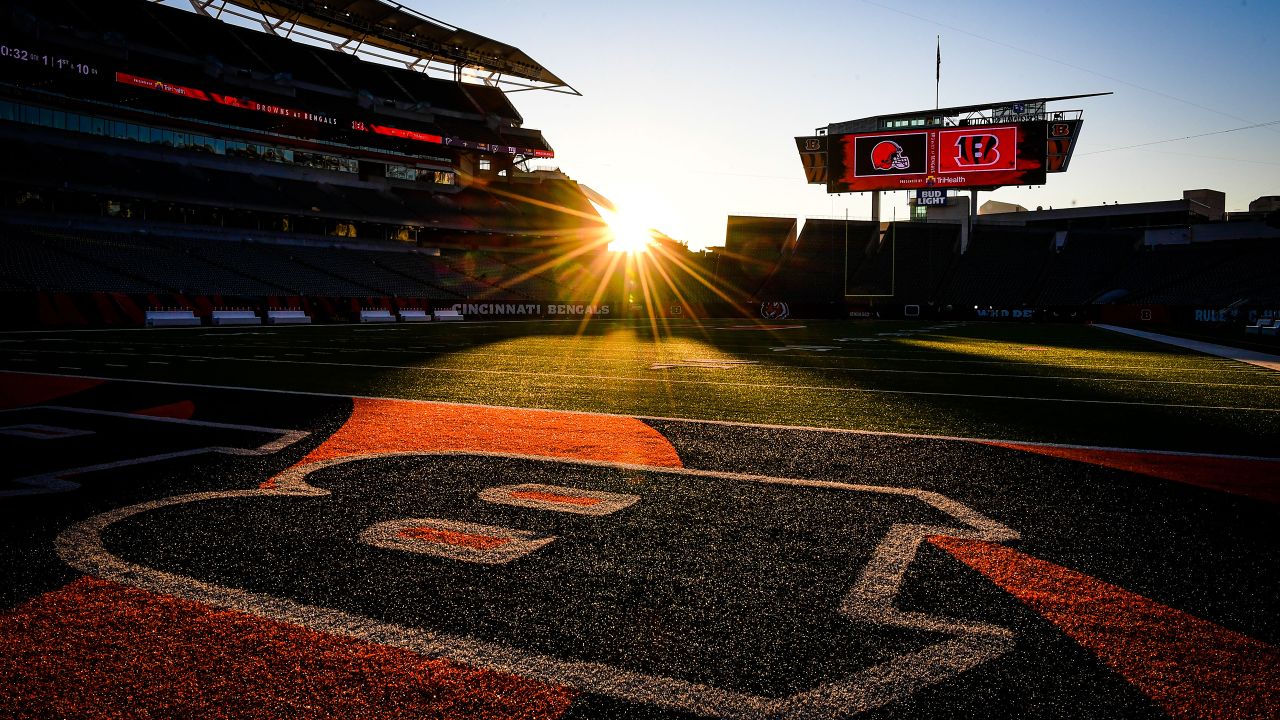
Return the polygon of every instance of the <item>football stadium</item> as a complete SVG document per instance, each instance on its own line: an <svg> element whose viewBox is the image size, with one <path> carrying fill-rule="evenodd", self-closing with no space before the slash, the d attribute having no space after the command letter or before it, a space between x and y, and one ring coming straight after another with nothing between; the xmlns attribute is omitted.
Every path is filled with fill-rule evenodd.
<svg viewBox="0 0 1280 720"><path fill-rule="evenodd" d="M943 44L926 37L932 109L856 104L874 116L783 130L758 142L786 148L789 188L831 204L870 200L870 214L738 210L715 214L721 234L701 244L629 216L627 203L557 154L557 126L535 129L520 108L575 103L590 93L559 76L593 64L591 52L562 49L554 72L518 48L538 32L496 40L391 0L4 0L0 11L0 385L0 716L18 718L1179 718L1280 718L1280 199L1266 186L1238 211L1219 189L1187 187L1180 197L1026 207L990 195L1068 185L1084 158L1200 136L1091 148L1090 133L1110 120L1111 91L991 99L971 87L963 105L937 103ZM1276 132L1272 121L1222 132ZM869 10L928 20L874 2Z"/></svg>

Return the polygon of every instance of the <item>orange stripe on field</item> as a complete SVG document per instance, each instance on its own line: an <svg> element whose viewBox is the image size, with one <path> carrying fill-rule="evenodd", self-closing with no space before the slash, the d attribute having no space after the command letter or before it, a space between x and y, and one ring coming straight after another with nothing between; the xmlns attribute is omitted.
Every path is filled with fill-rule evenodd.
<svg viewBox="0 0 1280 720"><path fill-rule="evenodd" d="M1178 455L1133 451L1062 447L991 441L975 441L985 444L1112 468L1191 485L1226 492L1280 505L1280 460L1272 460Z"/></svg>
<svg viewBox="0 0 1280 720"><path fill-rule="evenodd" d="M83 578L55 591L48 592L0 615L0 716L102 718L146 717L253 718L428 718L553 720L564 715L576 694L572 690L348 638L343 638L93 578Z"/></svg>
<svg viewBox="0 0 1280 720"><path fill-rule="evenodd" d="M473 406L461 406L393 400L355 398L352 417L326 441L306 456L300 464L377 452L487 451L674 467L683 465L670 442L653 428L634 418Z"/></svg>
<svg viewBox="0 0 1280 720"><path fill-rule="evenodd" d="M603 502L598 498L556 494L540 491L522 491L510 491L510 496L517 499L532 500L556 503L569 504L581 506L593 506Z"/></svg>
<svg viewBox="0 0 1280 720"><path fill-rule="evenodd" d="M1173 718L1202 718L1211 719L1280 717L1280 651L1276 647L1089 576L994 543L934 535L928 540L985 576L1045 618L1152 699Z"/></svg>
<svg viewBox="0 0 1280 720"><path fill-rule="evenodd" d="M191 401L186 400L177 402L133 411L132 414L154 417L159 417L179 419L189 419L195 414L195 404Z"/></svg>
<svg viewBox="0 0 1280 720"><path fill-rule="evenodd" d="M477 535L448 530L425 527L416 527L402 530L397 533L400 537L456 546L485 550L492 549L511 542L510 538L502 538Z"/></svg>
<svg viewBox="0 0 1280 720"><path fill-rule="evenodd" d="M0 408L5 409L22 407L40 404L86 390L100 385L103 381L83 378L33 375L22 373L6 373L0 373Z"/></svg>

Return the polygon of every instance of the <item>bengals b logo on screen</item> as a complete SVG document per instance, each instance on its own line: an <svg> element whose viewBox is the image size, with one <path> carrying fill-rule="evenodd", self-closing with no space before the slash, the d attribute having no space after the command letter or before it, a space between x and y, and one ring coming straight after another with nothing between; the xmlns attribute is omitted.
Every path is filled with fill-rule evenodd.
<svg viewBox="0 0 1280 720"><path fill-rule="evenodd" d="M955 161L958 166L965 167L985 167L994 165L1000 160L1001 154L999 136L992 134L976 134L972 135L962 135L955 140Z"/></svg>
<svg viewBox="0 0 1280 720"><path fill-rule="evenodd" d="M1019 128L1015 126L994 126L994 127L942 130L938 132L938 171L943 174L955 173L1013 170L1017 168L1019 153Z"/></svg>

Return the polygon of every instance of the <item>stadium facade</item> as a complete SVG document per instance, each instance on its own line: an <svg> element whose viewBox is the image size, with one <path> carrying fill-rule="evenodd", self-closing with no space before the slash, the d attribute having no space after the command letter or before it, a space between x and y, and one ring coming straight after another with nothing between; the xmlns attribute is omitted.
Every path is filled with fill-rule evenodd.
<svg viewBox="0 0 1280 720"><path fill-rule="evenodd" d="M624 257L606 251L610 233L598 209L602 197L557 171L534 167L556 156L542 132L527 126L507 90L577 91L517 48L377 0L327 3L197 0L189 10L143 1L15 0L4 5L0 37L0 143L8 161L0 167L0 285L7 327L142 326L149 308L178 308L208 322L216 308L244 308L264 319L270 310L300 310L316 322L357 320L369 308L388 315L444 310L498 318L659 316L972 317L1163 321L1211 317L1243 323L1280 314L1277 212L1263 197L1246 214L1226 215L1222 195L1201 189L1167 202L975 215L951 186L923 188L910 221L729 217L724 248L700 254L656 233L650 253ZM1046 115L1045 98L1001 114L972 105L926 115L888 115L829 126L824 134L796 139L809 182L832 186L827 144L843 138L853 156L835 190L860 189L858 137L896 137L909 156L910 133L986 133L985 163L992 143L1044 152L1050 173L1065 170L1081 127L1078 111ZM1014 168L1021 179L1034 183L1044 172Z"/></svg>
<svg viewBox="0 0 1280 720"><path fill-rule="evenodd" d="M1280 263L1280 215L1274 212L1224 213L1202 202L1200 189L1178 200L1056 209L969 213L966 197L947 197L948 205L928 207L911 221L883 223L868 220L810 219L799 228L797 218L731 217L723 265L732 267L732 280L750 290L754 305L786 304L793 316L902 318L919 315L964 318L1130 322L1203 322L1247 324L1260 318L1280 316L1280 285L1275 270Z"/></svg>
<svg viewBox="0 0 1280 720"><path fill-rule="evenodd" d="M361 308L536 307L536 313L617 305L622 280L608 278L604 223L578 184L556 171L530 169L529 162L554 158L554 150L538 130L527 127L503 86L572 92L572 88L517 49L384 3L195 3L196 12L135 0L112 2L6 2L0 39L0 139L8 161L0 172L3 201L0 289L11 297L10 324L62 326L101 324L139 325L147 307L187 307L206 317L215 307L299 307L318 320L354 318ZM252 16L255 9L266 32L213 18L210 14ZM313 38L308 44L276 35L286 32Z"/></svg>

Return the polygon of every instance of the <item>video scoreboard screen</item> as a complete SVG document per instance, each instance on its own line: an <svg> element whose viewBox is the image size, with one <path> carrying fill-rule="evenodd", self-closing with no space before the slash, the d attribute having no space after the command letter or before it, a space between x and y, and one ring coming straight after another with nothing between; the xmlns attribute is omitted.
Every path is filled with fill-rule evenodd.
<svg viewBox="0 0 1280 720"><path fill-rule="evenodd" d="M983 188L1010 185L1043 185L1046 177L1046 122L1034 122L833 135L827 138L827 184L829 193L902 190L929 188Z"/></svg>

